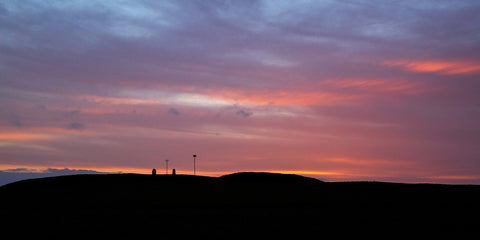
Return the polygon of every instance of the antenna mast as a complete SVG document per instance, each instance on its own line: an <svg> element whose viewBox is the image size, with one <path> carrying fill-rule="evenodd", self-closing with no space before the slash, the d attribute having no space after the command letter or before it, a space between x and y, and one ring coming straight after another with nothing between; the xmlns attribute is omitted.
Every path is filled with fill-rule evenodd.
<svg viewBox="0 0 480 240"><path fill-rule="evenodd" d="M166 175L168 175L168 164L169 160L167 159L165 160L166 164Z"/></svg>

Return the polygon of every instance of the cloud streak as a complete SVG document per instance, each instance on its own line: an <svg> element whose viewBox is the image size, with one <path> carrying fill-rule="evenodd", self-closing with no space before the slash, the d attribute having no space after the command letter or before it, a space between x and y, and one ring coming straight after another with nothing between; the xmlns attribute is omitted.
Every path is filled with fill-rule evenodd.
<svg viewBox="0 0 480 240"><path fill-rule="evenodd" d="M448 75L458 74L462 74L477 73L480 71L480 63L469 62L451 61L450 62L444 61L414 61L398 60L393 61L389 61L385 62L385 65L390 66L397 66L402 67L408 71L421 72L431 72Z"/></svg>
<svg viewBox="0 0 480 240"><path fill-rule="evenodd" d="M103 174L107 172L99 172L94 170L72 169L65 168L63 169L56 169L52 168L44 169L36 169L18 168L12 169L0 170L0 186L2 186L10 183L27 179L60 176L64 175L87 174Z"/></svg>

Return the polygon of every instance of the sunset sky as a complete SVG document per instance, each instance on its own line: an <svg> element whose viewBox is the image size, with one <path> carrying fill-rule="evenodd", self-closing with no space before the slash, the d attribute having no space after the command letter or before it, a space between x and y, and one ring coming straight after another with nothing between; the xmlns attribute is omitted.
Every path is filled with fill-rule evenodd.
<svg viewBox="0 0 480 240"><path fill-rule="evenodd" d="M193 174L193 154L197 154L197 174L216 176L239 171L269 171L300 174L330 181L368 180L401 182L480 183L480 1L370 1L61 1L0 1L0 172L39 172L66 168L110 172L114 171L148 173L153 167L163 174L166 158L178 174Z"/></svg>

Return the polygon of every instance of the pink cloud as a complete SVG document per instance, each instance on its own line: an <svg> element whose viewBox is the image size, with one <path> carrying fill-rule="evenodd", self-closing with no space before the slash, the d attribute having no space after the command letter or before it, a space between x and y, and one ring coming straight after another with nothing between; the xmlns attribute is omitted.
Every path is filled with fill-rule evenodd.
<svg viewBox="0 0 480 240"><path fill-rule="evenodd" d="M397 67L401 67L409 71L420 72L432 72L444 75L469 74L478 73L480 70L480 63L475 62L457 61L441 61L436 60L430 61L420 61L398 60L394 60L392 61L385 61L383 64L387 66Z"/></svg>

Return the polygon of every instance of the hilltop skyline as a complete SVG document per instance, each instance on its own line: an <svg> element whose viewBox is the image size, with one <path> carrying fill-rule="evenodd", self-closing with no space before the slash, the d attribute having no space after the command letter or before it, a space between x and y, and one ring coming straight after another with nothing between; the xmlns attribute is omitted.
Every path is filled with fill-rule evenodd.
<svg viewBox="0 0 480 240"><path fill-rule="evenodd" d="M294 1L87 1L30 1L0 1L0 171L16 170L77 169L149 173L152 168L163 169L165 160L181 174L193 174L193 154L197 154L197 174L217 176L238 171L269 171L299 174L331 181L362 180L405 182L467 183L480 184L480 59L480 3L476 1Z"/></svg>

